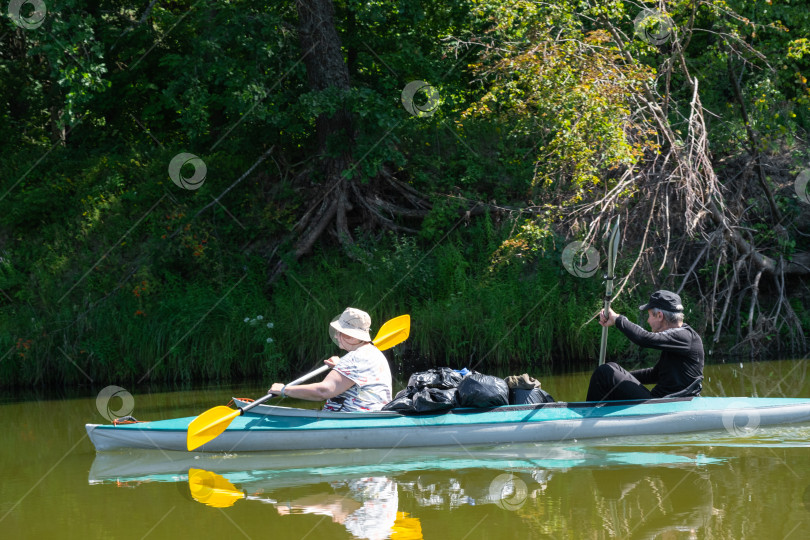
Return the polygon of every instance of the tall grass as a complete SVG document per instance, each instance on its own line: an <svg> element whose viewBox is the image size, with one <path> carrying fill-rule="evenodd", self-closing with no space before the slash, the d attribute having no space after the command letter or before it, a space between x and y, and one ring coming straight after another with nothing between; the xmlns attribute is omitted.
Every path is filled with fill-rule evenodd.
<svg viewBox="0 0 810 540"><path fill-rule="evenodd" d="M11 250L0 262L0 286L15 298L0 307L0 386L135 384L141 382L233 381L251 379L269 382L307 371L326 357L340 353L328 337L327 323L349 305L371 312L374 333L384 321L406 312L412 316L411 338L391 353L401 373L406 358L419 357L421 365L466 366L480 371L529 370L536 374L592 364L598 352L600 326L589 319L599 308L603 288L598 278L582 279L568 274L561 265L559 249L550 243L537 258L493 266L492 256L511 228L486 216L446 236L365 238L360 232L351 259L336 247L323 249L297 263L269 292L266 286L266 260L241 253L242 232L233 225L220 229L207 222L196 222L176 237L165 236L165 230L175 230L183 205L173 212L150 215L120 246L99 258L133 224L133 219L108 219L101 237L89 230L95 225L84 216L79 222L90 229L73 230L70 225L39 230L39 241ZM626 340L612 332L609 349L614 356L630 349ZM147 208L142 201L127 211L136 217Z"/></svg>
<svg viewBox="0 0 810 540"><path fill-rule="evenodd" d="M538 372L575 368L583 359L589 366L597 355L601 328L595 321L585 324L598 309L603 289L598 279L584 280L567 274L553 251L529 264L508 266L493 271L474 230L456 235L441 246L420 247L414 239L392 238L355 261L348 261L335 253L318 253L319 262L297 268L273 294L274 312L279 320L280 346L293 365L303 367L336 351L326 337L326 323L348 305L370 310L375 329L386 319L408 312L412 318L411 338L397 350L418 355L424 364L474 368L478 370L531 369ZM612 353L627 349L627 342L613 336L610 343Z"/></svg>
<svg viewBox="0 0 810 540"><path fill-rule="evenodd" d="M446 365L501 372L508 369L547 373L592 364L597 354L601 328L593 321L585 324L599 306L601 284L596 280L581 280L565 273L554 258L540 259L528 268L510 268L496 273L476 272L472 264L461 272L450 272L457 255L453 250L437 250L433 257L398 239L391 246L379 248L366 262L347 261L337 252L317 254L311 261L294 269L268 296L262 288L263 273L249 276L229 292L238 275L226 280L219 287L206 283L182 283L145 300L123 291L71 321L71 311L55 305L36 310L26 306L12 319L4 309L0 324L8 333L3 338L3 350L10 352L0 365L3 386L52 384L87 385L157 382L225 381L252 378L269 382L307 371L324 358L340 353L328 337L328 322L349 305L370 311L375 332L384 321L406 312L412 316L411 339L395 349L394 362L408 355L421 357L421 365ZM609 342L612 356L628 349L628 342L614 331ZM36 320L65 321L61 329L44 333ZM33 336L28 343L13 336Z"/></svg>

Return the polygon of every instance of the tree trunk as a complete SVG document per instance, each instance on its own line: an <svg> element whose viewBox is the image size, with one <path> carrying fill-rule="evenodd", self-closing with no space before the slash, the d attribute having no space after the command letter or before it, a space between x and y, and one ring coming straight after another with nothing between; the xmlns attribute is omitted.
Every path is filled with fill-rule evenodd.
<svg viewBox="0 0 810 540"><path fill-rule="evenodd" d="M345 213L348 207L346 186L347 180L343 175L352 162L353 131L351 114L347 109L340 106L333 115L321 114L316 120L318 159L316 167L323 173L323 186L322 195L302 220L298 229L299 234L291 255L296 260L308 253L321 235L335 219L340 226L339 237L342 242L351 242L346 223ZM299 17L299 37L309 86L312 90L319 91L335 88L342 92L348 92L350 88L348 68L344 60L340 40L335 26L334 7L331 0L297 0L296 5ZM286 264L280 260L271 272L269 282L274 282L286 269Z"/></svg>
<svg viewBox="0 0 810 540"><path fill-rule="evenodd" d="M326 231L334 231L341 245L347 247L354 244L348 214L355 209L363 216L354 220L370 227L382 227L393 231L414 233L418 231L398 224L397 219L421 219L429 212L430 204L426 198L382 169L374 176L377 181L361 187L347 174L355 163L352 152L355 144L353 119L349 110L340 102L332 114L322 114L316 118L317 154L315 165L321 179L322 188L292 232L296 239L287 260L297 260L308 253ZM331 0L296 0L299 19L299 36L309 87L317 92L336 89L339 96L346 96L350 90L349 70L335 24L334 8ZM286 269L286 263L282 260L276 263L269 276L271 285ZM352 14L348 13L348 24L352 25ZM349 52L349 62L353 55Z"/></svg>
<svg viewBox="0 0 810 540"><path fill-rule="evenodd" d="M309 86L312 90L321 91L331 88L336 88L347 93L350 89L348 68L344 60L341 44L335 25L333 4L331 0L298 0L299 30L301 48L303 52ZM349 111L341 107L331 116L321 115L315 120L320 153L338 149L343 166L351 161L351 148L353 140L352 120ZM335 155L324 159L336 159ZM333 168L326 165L327 170Z"/></svg>

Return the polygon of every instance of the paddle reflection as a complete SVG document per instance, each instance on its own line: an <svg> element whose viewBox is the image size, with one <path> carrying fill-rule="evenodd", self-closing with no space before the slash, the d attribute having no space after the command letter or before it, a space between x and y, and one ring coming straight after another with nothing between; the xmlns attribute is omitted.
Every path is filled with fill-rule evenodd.
<svg viewBox="0 0 810 540"><path fill-rule="evenodd" d="M208 506L219 508L226 508L231 506L238 500L244 499L255 500L275 504L274 500L249 495L239 490L230 482L220 475L206 470L191 468L188 473L189 492L193 499Z"/></svg>

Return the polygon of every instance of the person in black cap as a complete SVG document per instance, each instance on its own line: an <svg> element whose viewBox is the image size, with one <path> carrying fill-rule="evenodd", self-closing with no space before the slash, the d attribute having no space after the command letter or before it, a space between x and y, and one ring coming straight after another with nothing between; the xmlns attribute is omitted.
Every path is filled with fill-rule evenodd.
<svg viewBox="0 0 810 540"><path fill-rule="evenodd" d="M648 323L652 332L647 331L610 309L609 313L601 312L599 321L602 326L609 327L614 325L634 343L643 347L662 350L660 358L654 367L628 372L616 363L610 362L599 366L591 376L586 401L628 400L699 395L703 378L704 350L701 338L691 327L683 322L683 307L679 296L671 291L659 290L652 294L648 303L638 309L648 312ZM644 384L657 384L650 392Z"/></svg>

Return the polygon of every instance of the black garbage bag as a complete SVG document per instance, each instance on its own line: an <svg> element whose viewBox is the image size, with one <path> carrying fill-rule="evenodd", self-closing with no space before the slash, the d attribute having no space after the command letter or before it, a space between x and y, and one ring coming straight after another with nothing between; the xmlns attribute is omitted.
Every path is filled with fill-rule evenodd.
<svg viewBox="0 0 810 540"><path fill-rule="evenodd" d="M457 388L446 389L434 388L425 388L414 394L412 398L413 404L413 409L417 412L426 412L446 410L454 407L456 403Z"/></svg>
<svg viewBox="0 0 810 540"><path fill-rule="evenodd" d="M551 395L539 388L528 389L518 388L509 388L509 403L514 405L527 404L531 404L550 403L555 401Z"/></svg>
<svg viewBox="0 0 810 540"><path fill-rule="evenodd" d="M442 367L440 368L433 368L426 371L414 373L410 377L407 386L417 388L436 388L445 389L456 388L464 377L458 372L448 367Z"/></svg>
<svg viewBox="0 0 810 540"><path fill-rule="evenodd" d="M409 386L398 393L393 400L384 406L382 410L391 410L401 412L427 412L447 410L456 406L456 389L424 388L419 389L414 387Z"/></svg>
<svg viewBox="0 0 810 540"><path fill-rule="evenodd" d="M509 403L509 389L505 381L501 378L476 372L472 372L462 380L457 389L457 404L461 407L469 407L482 408L506 405Z"/></svg>
<svg viewBox="0 0 810 540"><path fill-rule="evenodd" d="M407 387L398 393L393 400L383 407L383 410L392 410L402 412L426 412L447 410L457 406L456 388L464 377L460 372L447 367L441 367L415 373L410 376Z"/></svg>
<svg viewBox="0 0 810 540"><path fill-rule="evenodd" d="M403 412L412 411L414 410L414 406L412 397L413 395L412 389L406 388L398 393L390 402L383 406L382 410L387 410Z"/></svg>

